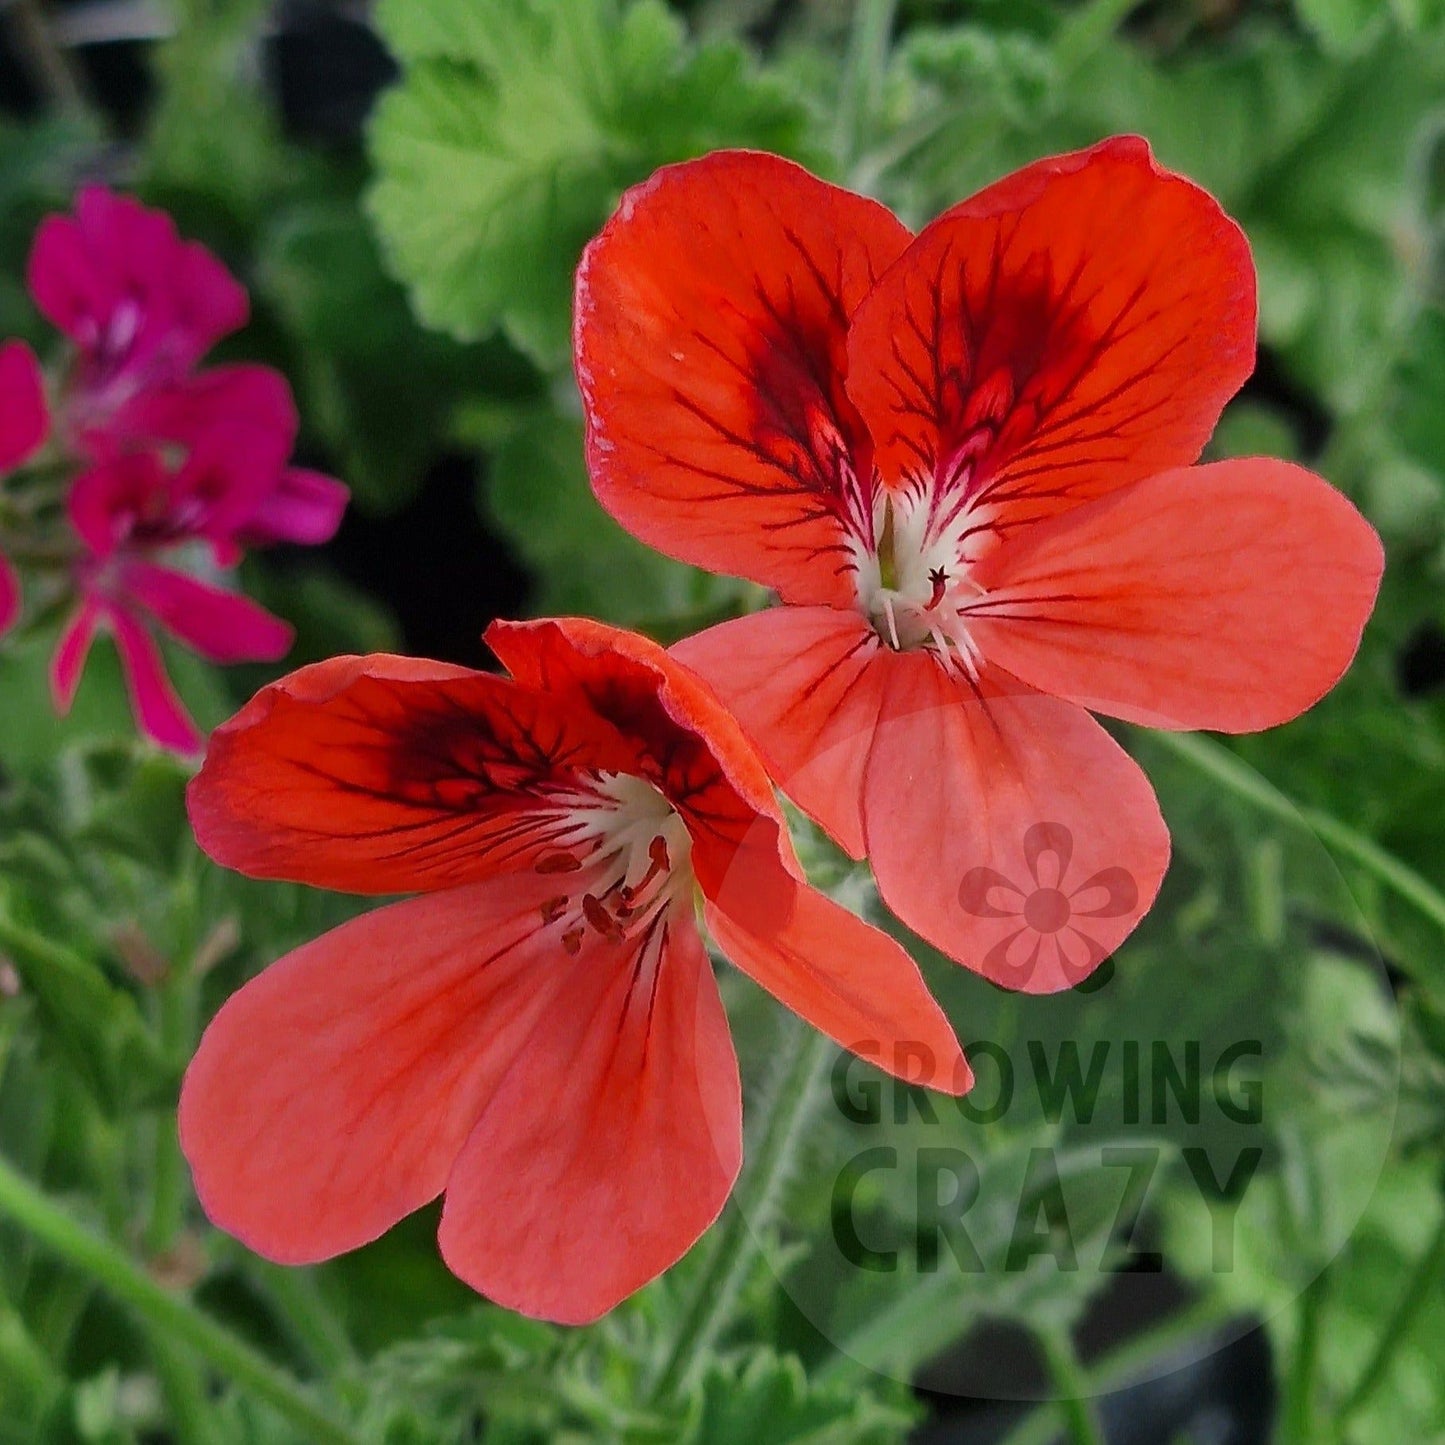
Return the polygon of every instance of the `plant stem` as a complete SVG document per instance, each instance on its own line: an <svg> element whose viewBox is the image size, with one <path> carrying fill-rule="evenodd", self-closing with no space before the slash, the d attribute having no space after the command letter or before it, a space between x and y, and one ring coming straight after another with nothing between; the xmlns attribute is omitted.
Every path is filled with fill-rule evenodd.
<svg viewBox="0 0 1445 1445"><path fill-rule="evenodd" d="M1147 1369L1165 1355L1183 1351L1184 1345L1207 1345L1215 1339L1220 1325L1228 1315L1215 1300L1206 1299L1134 1337L1112 1351L1085 1373L1089 1393L1098 1396L1110 1393L1146 1375ZM1012 1429L1000 1445L1046 1445L1057 1438L1055 1418L1061 1408L1058 1401L1043 1402Z"/></svg>
<svg viewBox="0 0 1445 1445"><path fill-rule="evenodd" d="M1297 1314L1298 1324L1293 1361L1286 1387L1282 1424L1284 1445L1313 1445L1319 1438L1319 1424L1315 1397L1320 1338L1320 1327L1328 1276L1325 1271L1314 1279L1299 1298Z"/></svg>
<svg viewBox="0 0 1445 1445"><path fill-rule="evenodd" d="M1039 1331L1038 1337L1048 1370L1058 1395L1058 1402L1063 1413L1068 1434L1074 1445L1107 1445L1089 1398L1088 1385L1068 1335L1061 1329L1044 1329Z"/></svg>
<svg viewBox="0 0 1445 1445"><path fill-rule="evenodd" d="M194 1351L227 1377L295 1425L305 1439L319 1445L360 1445L356 1438L313 1401L300 1384L185 1299L161 1287L112 1244L75 1222L65 1211L0 1159L0 1211L30 1232L56 1254L134 1310L157 1333Z"/></svg>
<svg viewBox="0 0 1445 1445"><path fill-rule="evenodd" d="M862 137L871 127L871 120L879 107L888 61L897 0L855 0L854 20L846 58L844 75L835 122L834 148L844 174L852 169L860 152Z"/></svg>
<svg viewBox="0 0 1445 1445"><path fill-rule="evenodd" d="M787 1064L779 1071L759 1114L759 1138L749 1144L747 1165L717 1231L707 1263L695 1285L672 1346L650 1392L654 1402L666 1399L684 1386L731 1319L735 1302L760 1256L762 1244L787 1183L800 1140L819 1097L819 1086L834 1052L830 1041L790 1013L784 1018L778 1047Z"/></svg>
<svg viewBox="0 0 1445 1445"><path fill-rule="evenodd" d="M1373 1354L1354 1387L1335 1416L1340 1426L1360 1410L1384 1379L1394 1358L1397 1347L1412 1327L1426 1303L1435 1295L1445 1275L1445 1213L1442 1214L1430 1243L1416 1265L1406 1287L1376 1345Z"/></svg>
<svg viewBox="0 0 1445 1445"><path fill-rule="evenodd" d="M1067 74L1074 70L1107 40L1134 9L1140 4L1140 0L1089 0L1069 14L1055 36L1053 48L1055 62L1060 72Z"/></svg>
<svg viewBox="0 0 1445 1445"><path fill-rule="evenodd" d="M1298 806L1252 770L1229 749L1202 735L1155 731L1150 740L1178 756L1260 810L1291 825L1311 830L1326 846L1365 869L1381 883L1445 931L1445 896L1417 872L1368 838L1325 812Z"/></svg>

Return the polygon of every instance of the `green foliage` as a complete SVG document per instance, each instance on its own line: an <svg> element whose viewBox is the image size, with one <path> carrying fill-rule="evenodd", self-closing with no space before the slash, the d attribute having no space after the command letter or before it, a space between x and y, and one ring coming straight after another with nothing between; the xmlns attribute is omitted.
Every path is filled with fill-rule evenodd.
<svg viewBox="0 0 1445 1445"><path fill-rule="evenodd" d="M1176 853L1160 903L1099 990L1021 1001L924 954L929 980L966 1037L1025 1061L1069 1044L1185 1048L1191 1038L1260 1040L1261 1164L1248 1188L1198 1187L1182 1151L1203 1149L1221 1181L1244 1136L1215 1110L1196 1125L1132 1121L1120 1071L1106 1067L1087 1122L1053 1106L1029 1077L1000 1117L982 1123L859 1069L889 1107L862 1121L815 1102L781 1191L755 1218L758 1253L729 1289L709 1348L668 1374L671 1347L707 1300L716 1231L680 1265L595 1327L562 1331L479 1305L436 1259L434 1208L352 1255L308 1272L268 1267L203 1223L174 1143L176 1083L206 1017L258 968L359 910L357 901L235 878L199 857L184 821L185 770L134 746L119 669L103 641L67 724L52 723L46 675L53 614L0 657L0 1154L119 1256L192 1292L203 1311L299 1377L367 1445L618 1441L872 1445L904 1440L921 1412L906 1384L989 1318L1057 1339L1106 1302L1134 1225L1215 1321L1265 1318L1279 1364L1282 1445L1370 1445L1445 1437L1438 1227L1445 1142L1445 950L1440 925L1366 859L1224 787L1166 742L1125 733L1158 786ZM1209 454L1293 456L1346 488L1386 536L1390 561L1379 608L1350 677L1298 723L1228 745L1257 777L1439 890L1444 852L1445 686L1404 687L1401 657L1445 628L1445 9L1434 0L1263 0L1239 4L900 3L764 5L642 0L382 0L376 18L402 69L369 125L369 158L289 142L258 77L259 0L188 0L152 63L157 99L139 134L120 141L90 114L0 126L0 334L44 339L20 279L34 223L88 173L129 180L223 254L251 287L256 321L225 353L284 366L299 392L306 460L344 474L364 512L397 513L445 452L480 455L477 507L531 572L533 611L590 613L672 640L757 603L756 590L675 564L624 535L591 498L567 353L573 266L621 193L660 165L723 145L777 149L880 197L915 226L1014 165L1121 130L1145 133L1163 161L1204 182L1245 225L1259 265L1265 374L1226 414ZM308 1432L156 1332L15 1228L0 1222L0 1441L310 1445ZM402 645L386 607L311 557L247 563L246 589L299 625L293 662ZM761 991L725 974L756 1149L759 1080L792 1061ZM977 1192L938 1254L918 1235L919 1165L941 1148L977 1168ZM214 725L273 670L215 671L178 653L167 659L198 718ZM860 910L877 909L864 875L805 836L818 878ZM1103 1149L1156 1148L1157 1181L1130 1203ZM894 1269L859 1270L837 1244L843 1210ZM1133 1344L1129 1371L1148 1374L1170 1358L1154 1335ZM848 1163L877 1148L900 1161L840 1188ZM1043 1222L1034 1254L1009 1269L1022 1220ZM1379 1382L1337 1423L1383 1339ZM1216 1268L1217 1221L1233 1219L1232 1267ZM891 43L869 47L866 22L893 10ZM1044 1412L1020 1438L1044 1440L1056 1422ZM982 1268L962 1268L963 1228Z"/></svg>
<svg viewBox="0 0 1445 1445"><path fill-rule="evenodd" d="M417 5L395 0L379 7L378 23L406 69L405 83L385 99L371 133L377 175L369 206L396 272L407 282L422 320L465 340L478 339L501 326L512 341L547 369L558 369L567 359L571 273L584 244L623 190L662 164L727 144L790 151L798 144L800 113L783 88L756 75L742 50L728 41L689 46L680 22L655 0L506 0L484 7L460 0Z"/></svg>

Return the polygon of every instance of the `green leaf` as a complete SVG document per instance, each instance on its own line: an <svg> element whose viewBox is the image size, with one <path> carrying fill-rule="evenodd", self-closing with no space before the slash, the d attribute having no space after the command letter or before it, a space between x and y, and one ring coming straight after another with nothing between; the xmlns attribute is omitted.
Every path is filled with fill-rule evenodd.
<svg viewBox="0 0 1445 1445"><path fill-rule="evenodd" d="M484 488L483 505L540 577L532 608L545 613L583 613L676 636L731 610L745 585L705 574L669 559L630 537L604 512L591 493L583 463L583 440L580 420L545 411L524 418L496 449Z"/></svg>
<svg viewBox="0 0 1445 1445"><path fill-rule="evenodd" d="M798 142L802 111L780 86L754 73L746 53L730 41L690 47L679 22L656 0L524 0L385 0L377 21L405 68L405 82L381 102L370 142L378 174L369 205L394 272L409 285L420 319L463 340L476 340L501 327L518 346L547 368L560 367L568 351L572 270L581 250L623 190L662 164L728 144L792 150Z"/></svg>
<svg viewBox="0 0 1445 1445"><path fill-rule="evenodd" d="M412 496L425 470L447 443L452 411L459 395L485 372L488 359L479 349L465 349L416 325L401 288L385 275L375 242L353 205L313 203L294 207L261 236L257 274L260 289L276 308L301 351L296 377L307 422L336 452L356 502L370 512L388 512L401 506ZM526 368L516 360L519 385L527 382Z"/></svg>
<svg viewBox="0 0 1445 1445"><path fill-rule="evenodd" d="M761 1348L739 1362L715 1363L702 1381L695 1422L683 1438L685 1445L737 1445L737 1441L767 1441L771 1445L887 1445L904 1440L921 1412L904 1387L878 1379L873 1389L811 1387L799 1360Z"/></svg>

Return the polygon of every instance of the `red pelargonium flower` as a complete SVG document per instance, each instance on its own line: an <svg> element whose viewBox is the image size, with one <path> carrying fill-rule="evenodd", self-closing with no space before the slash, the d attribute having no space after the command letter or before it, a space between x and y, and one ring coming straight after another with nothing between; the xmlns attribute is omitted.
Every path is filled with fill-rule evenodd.
<svg viewBox="0 0 1445 1445"><path fill-rule="evenodd" d="M196 837L212 858L250 875L373 894L422 893L353 921L277 962L231 998L208 1028L181 1090L180 1133L206 1213L260 1254L289 1264L319 1261L363 1244L444 1191L439 1245L450 1268L479 1291L525 1313L573 1323L594 1319L675 1261L718 1214L740 1166L740 1080L725 1017L695 920L695 895L712 939L741 969L832 1038L928 1085L961 1092L970 1075L951 1030L901 947L804 883L763 768L740 729L707 688L653 643L593 622L497 623L487 636L511 678L396 657L343 658L305 668L265 690L216 734L189 797Z"/></svg>
<svg viewBox="0 0 1445 1445"><path fill-rule="evenodd" d="M217 341L244 325L249 314L246 291L202 244L182 240L169 216L97 185L80 191L73 216L47 217L37 232L28 264L28 287L38 308L54 326L74 342L78 355L67 396L66 429L78 442L105 442L113 419L139 392L184 378Z"/></svg>
<svg viewBox="0 0 1445 1445"><path fill-rule="evenodd" d="M1253 368L1256 282L1245 236L1203 190L1157 166L1142 139L1119 138L1027 167L950 210L915 238L885 209L768 155L726 152L664 170L631 192L585 255L578 275L575 341L594 488L605 507L641 538L691 563L744 576L776 590L785 605L714 628L678 648L744 722L783 788L854 856L869 856L884 900L906 923L956 959L1009 984L1043 992L1077 981L1058 948L1024 968L989 965L1013 920L962 902L961 887L981 867L1013 881L1029 877L1024 839L1041 822L1069 830L1077 878L1130 876L1132 906L1090 919L1091 955L1113 950L1150 906L1168 861L1168 836L1146 777L1085 709L1160 727L1250 731L1291 719L1330 689L1354 656L1383 562L1378 538L1342 495L1302 468L1263 458L1192 467L1225 405Z"/></svg>
<svg viewBox="0 0 1445 1445"><path fill-rule="evenodd" d="M20 342L8 342L0 346L0 479L29 460L43 445L49 433L49 417L42 374L34 354ZM20 603L19 583L7 558L0 552L0 636L10 629L18 616ZM0 496L0 529L4 522L4 499Z"/></svg>

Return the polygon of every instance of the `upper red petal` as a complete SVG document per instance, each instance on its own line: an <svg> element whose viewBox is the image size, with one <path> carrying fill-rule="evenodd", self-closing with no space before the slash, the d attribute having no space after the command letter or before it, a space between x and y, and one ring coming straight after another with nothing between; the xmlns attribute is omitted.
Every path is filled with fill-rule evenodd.
<svg viewBox="0 0 1445 1445"><path fill-rule="evenodd" d="M362 893L391 893L447 887L527 865L547 842L534 823L546 800L537 791L564 769L625 769L631 753L595 714L571 708L500 677L436 663L373 654L314 664L268 687L213 735L204 766L189 788L190 815L199 843L217 861L254 877L279 878Z"/></svg>
<svg viewBox="0 0 1445 1445"><path fill-rule="evenodd" d="M882 899L903 922L953 959L1008 988L1052 992L1078 983L1128 936L1152 903L1169 860L1169 838L1149 781L1135 763L1084 710L1071 703L1036 693L1000 673L986 674L976 687L948 674L926 651L888 657L883 713L865 777L864 818L868 851Z"/></svg>
<svg viewBox="0 0 1445 1445"><path fill-rule="evenodd" d="M773 586L791 601L823 602L844 596L848 533L871 536L871 461L867 436L843 388L848 321L875 281L906 247L910 233L879 204L822 182L788 161L756 153L722 152L660 171L625 196L615 216L584 253L576 288L575 356L588 424L588 462L601 504L641 539L685 561Z"/></svg>
<svg viewBox="0 0 1445 1445"><path fill-rule="evenodd" d="M1029 166L955 207L927 227L859 309L849 334L848 391L872 430L883 485L940 488L1000 509L999 530L1198 457L1226 402L1253 369L1256 319L1254 269L1245 236L1204 190L1156 165L1144 140L1122 137Z"/></svg>
<svg viewBox="0 0 1445 1445"><path fill-rule="evenodd" d="M741 1162L741 1097L736 1058L713 974L691 918L678 913L650 946L626 948L599 944L571 964L562 987L494 1090L448 1179L439 1242L450 1269L491 1299L529 1315L572 1324L592 1321L674 1263L719 1214Z"/></svg>
<svg viewBox="0 0 1445 1445"><path fill-rule="evenodd" d="M268 1258L287 1263L313 1262L359 1246L440 1193L475 1122L531 1034L554 1007L567 1007L567 984L585 982L585 970L544 940L536 918L543 881L508 878L416 899L367 914L298 949L266 969L231 998L208 1027L183 1082L179 1119L181 1139L202 1205L213 1222ZM544 1133L549 1122L544 1112L530 1107L519 1123Z"/></svg>
<svg viewBox="0 0 1445 1445"><path fill-rule="evenodd" d="M881 649L877 636L856 612L823 607L780 607L753 614L716 626L675 645L670 651L701 675L735 714L759 750L778 786L856 859L864 854L861 806L863 774L881 704L881 672L871 665Z"/></svg>
<svg viewBox="0 0 1445 1445"><path fill-rule="evenodd" d="M1312 473L1282 461L1251 459L1178 470L1153 477L1035 528L998 553L980 581L987 591L967 615L970 634L986 655L1034 686L1103 712L1153 726L1238 732L1273 726L1300 714L1333 686L1349 665L1374 602L1384 561L1379 537L1342 494Z"/></svg>
<svg viewBox="0 0 1445 1445"><path fill-rule="evenodd" d="M756 815L780 818L771 782L761 761L736 719L698 676L654 642L631 632L586 619L564 618L525 622L495 622L485 635L489 645L519 682L544 691L571 707L597 715L618 732L633 750L631 771L652 781L689 823L694 833L722 835L749 826Z"/></svg>

